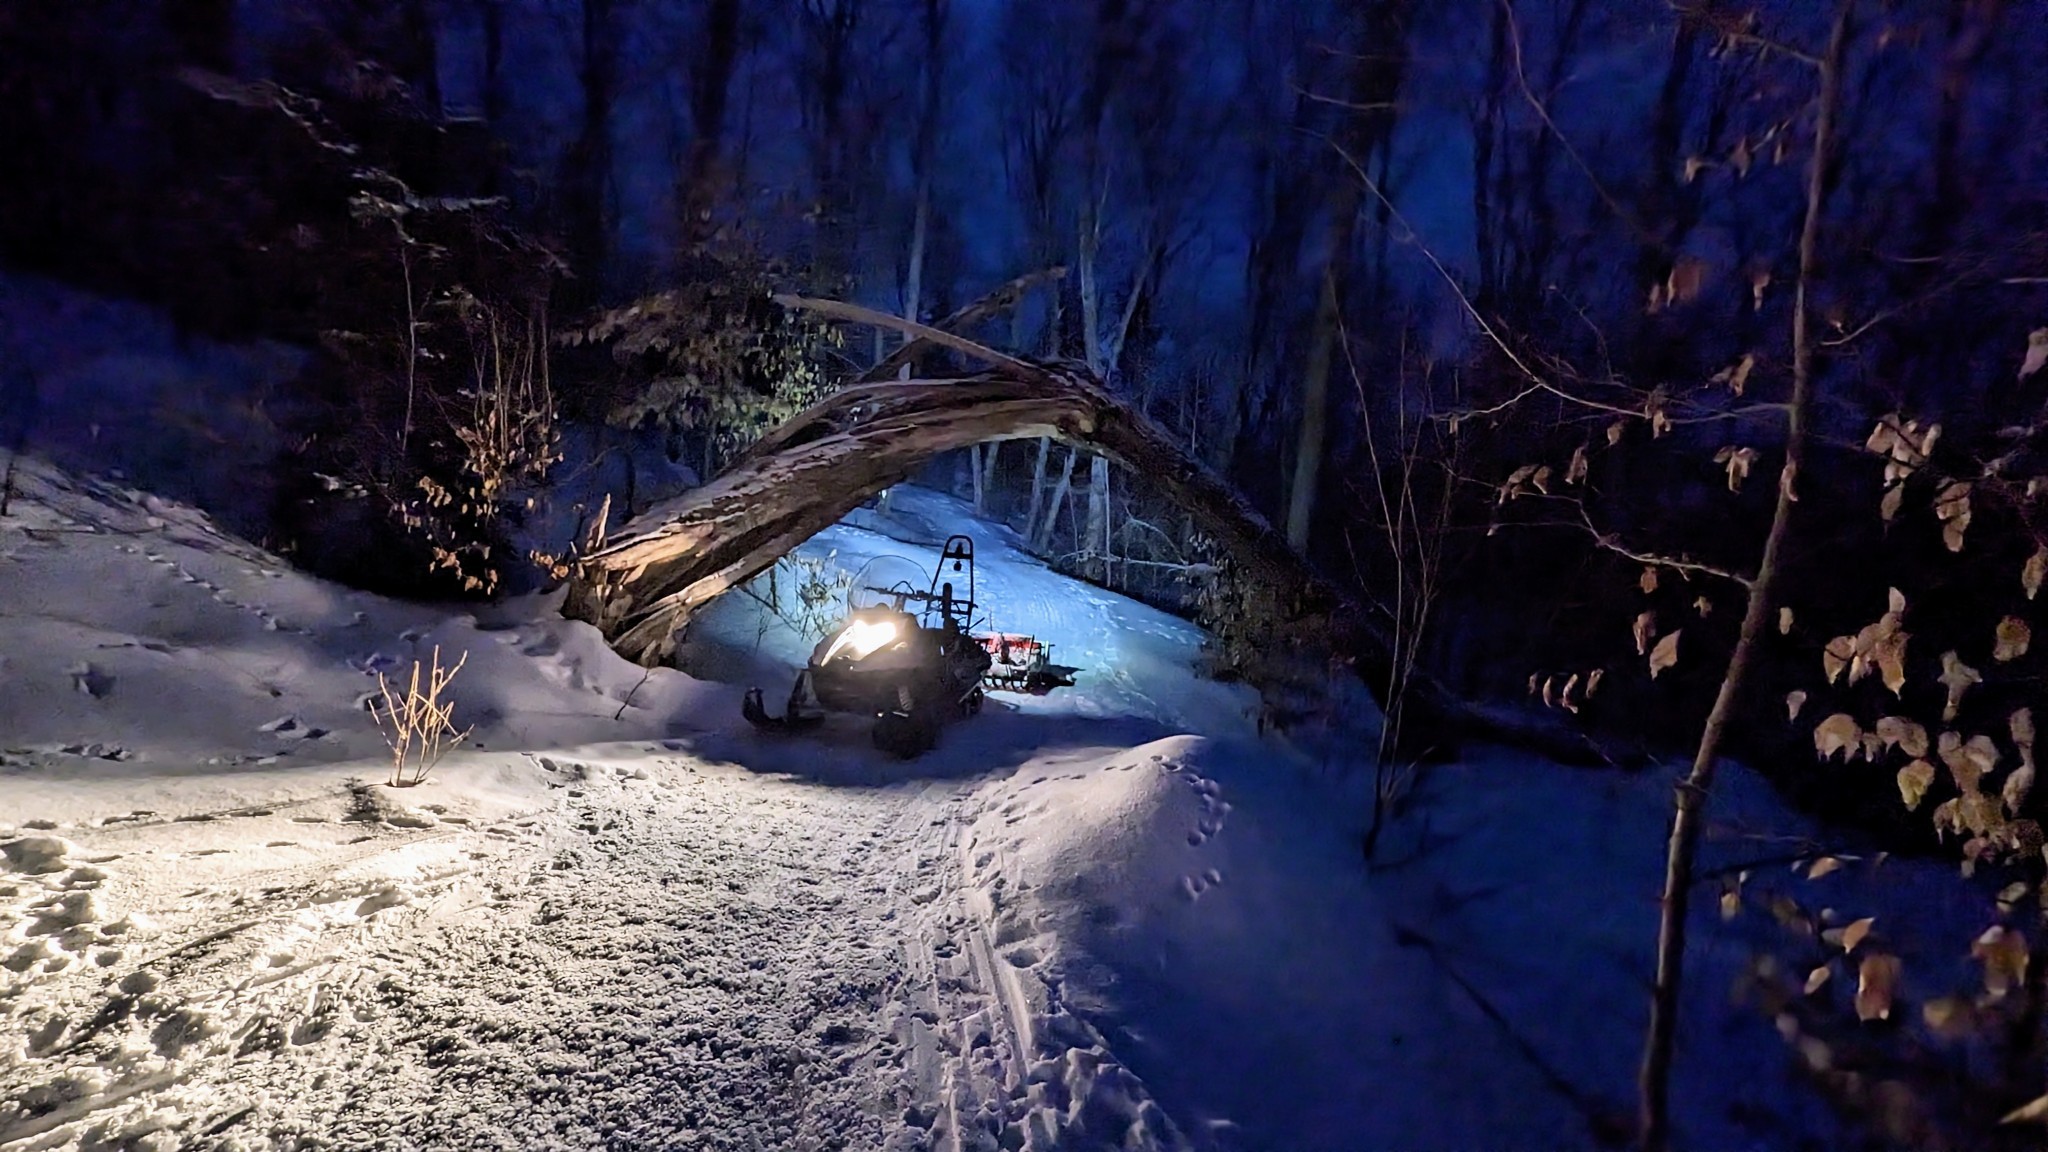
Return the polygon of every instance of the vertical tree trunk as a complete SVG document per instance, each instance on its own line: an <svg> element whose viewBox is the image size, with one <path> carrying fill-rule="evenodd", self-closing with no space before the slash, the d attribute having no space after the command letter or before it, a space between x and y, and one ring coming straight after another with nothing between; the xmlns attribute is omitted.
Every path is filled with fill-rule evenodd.
<svg viewBox="0 0 2048 1152"><path fill-rule="evenodd" d="M923 7L924 44L920 109L913 150L916 186L913 223L903 296L904 317L916 323L920 318L931 209L932 192L943 63L943 34L947 8L944 0L925 0ZM906 364L901 378L909 378L910 366Z"/></svg>
<svg viewBox="0 0 2048 1152"><path fill-rule="evenodd" d="M1818 115L1807 175L1805 213L1799 241L1792 334L1793 382L1788 412L1786 451L1774 512L1736 644L1702 734L1690 772L1677 788L1662 898L1650 1023L1639 1077L1641 1144L1645 1152L1664 1152L1670 1145L1669 1080L1676 1030L1694 860L1721 744L1769 615L1792 517L1814 399L1814 340L1810 328L1810 307L1819 253L1819 235L1831 179L1831 157L1856 0L1840 0L1829 41L1819 65Z"/></svg>
<svg viewBox="0 0 2048 1152"><path fill-rule="evenodd" d="M1035 549L1041 553L1047 552L1052 545L1059 514L1067 502L1077 461L1078 451L1071 448L1067 451L1063 468L1049 499L1040 526L1040 534L1035 542Z"/></svg>
<svg viewBox="0 0 2048 1152"><path fill-rule="evenodd" d="M582 42L579 75L582 92L582 109L576 138L564 156L560 184L564 189L564 223L573 270L577 276L570 289L578 295L577 304L595 303L606 271L612 221L613 171L611 133L611 113L618 85L613 0L583 0Z"/></svg>
<svg viewBox="0 0 2048 1152"><path fill-rule="evenodd" d="M1037 445L1023 537L1028 542L1035 542L1043 499L1047 465L1051 443L1048 438L1040 437Z"/></svg>
<svg viewBox="0 0 2048 1152"><path fill-rule="evenodd" d="M1042 533L1049 538L1051 514L1058 504L1050 500L1042 506L1041 499L1045 494L1046 470L1051 452L1051 439L1040 437L1033 473L1030 507L1027 512L1025 539L1035 545ZM1059 285L1057 281L1049 285L1048 326L1046 337L1046 354L1048 359L1058 358L1060 348L1060 330L1062 311Z"/></svg>
<svg viewBox="0 0 2048 1152"><path fill-rule="evenodd" d="M1493 315L1498 303L1501 265L1498 225L1493 198L1495 175L1495 149L1501 136L1502 98L1508 73L1507 26L1512 9L1510 0L1493 4L1489 28L1489 55L1485 84L1472 118L1473 188L1473 211L1477 268L1475 306L1482 314Z"/></svg>
<svg viewBox="0 0 2048 1152"><path fill-rule="evenodd" d="M1328 379L1336 344L1339 315L1363 190L1358 172L1390 146L1408 66L1407 27L1414 0L1379 0L1361 13L1356 57L1351 65L1348 94L1358 110L1349 113L1336 139L1345 155L1324 202L1321 219L1329 232L1321 265L1321 283L1302 380L1302 417L1297 431L1295 461L1287 496L1287 539L1298 551L1308 548L1332 407Z"/></svg>
<svg viewBox="0 0 2048 1152"><path fill-rule="evenodd" d="M504 11L506 0L481 0L479 15L482 27L483 70L482 85L483 114L486 122L494 132L503 133L507 104L507 94L503 67L505 43Z"/></svg>
<svg viewBox="0 0 2048 1152"><path fill-rule="evenodd" d="M442 91L438 72L439 58L433 23L425 0L405 0L400 11L404 35L407 41L406 79L416 86L421 102L430 116L437 119L443 116Z"/></svg>
<svg viewBox="0 0 2048 1152"><path fill-rule="evenodd" d="M715 232L727 112L739 51L739 0L709 0L695 58L689 63L692 140L682 177L683 185L678 201L681 241L685 252L701 248Z"/></svg>
<svg viewBox="0 0 2048 1152"><path fill-rule="evenodd" d="M1333 256L1324 273L1303 377L1302 416L1298 432L1295 462L1290 486L1286 533L1288 541L1297 551L1307 553L1327 433L1329 406L1329 375L1338 336L1337 256ZM1339 229L1348 241L1349 228Z"/></svg>

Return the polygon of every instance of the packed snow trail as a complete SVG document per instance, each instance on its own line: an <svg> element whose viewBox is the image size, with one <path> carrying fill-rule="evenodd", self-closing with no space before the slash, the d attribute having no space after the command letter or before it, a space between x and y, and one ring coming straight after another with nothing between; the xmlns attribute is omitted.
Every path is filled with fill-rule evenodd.
<svg viewBox="0 0 2048 1152"><path fill-rule="evenodd" d="M0 552L0 847L0 1147L329 1147L1081 1148L1173 1145L1164 1119L1114 1080L1032 1063L1018 982L966 900L963 829L981 773L1026 759L1051 718L995 715L977 736L908 768L875 754L858 728L816 741L764 741L738 724L734 689L623 666L585 629L517 604L488 619L445 618L307 580L178 505L29 462ZM476 738L420 789L386 789L363 699L366 673L401 667L436 646L472 655L457 692Z"/></svg>
<svg viewBox="0 0 2048 1152"><path fill-rule="evenodd" d="M1013 1025L959 897L956 811L969 788L946 780L863 790L757 777L658 750L620 749L629 759L536 757L541 796L482 825L448 813L429 829L378 807L373 789L284 812L220 817L260 835L345 843L305 867L276 866L295 844L229 851L205 884L150 900L151 918L99 919L101 912L152 889L177 826L118 824L51 844L33 881L15 886L11 899L85 957L12 989L13 1011L41 1019L25 1057L0 1066L0 1147L111 1144L160 1131L174 1143L227 1135L282 1147L985 1148L1024 1146L1025 1078ZM19 972L46 958L40 951L9 962Z"/></svg>

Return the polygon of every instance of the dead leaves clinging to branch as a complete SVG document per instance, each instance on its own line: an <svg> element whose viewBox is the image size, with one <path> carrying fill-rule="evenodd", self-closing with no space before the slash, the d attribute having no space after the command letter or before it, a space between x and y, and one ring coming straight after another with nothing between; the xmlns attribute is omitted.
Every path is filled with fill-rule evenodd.
<svg viewBox="0 0 2048 1152"><path fill-rule="evenodd" d="M1710 378L1710 383L1729 387L1733 394L1739 397L1744 394L1747 382L1756 364L1755 354L1745 354L1736 364L1723 369Z"/></svg>
<svg viewBox="0 0 2048 1152"><path fill-rule="evenodd" d="M1757 458L1756 450L1749 447L1724 446L1714 455L1713 462L1725 466L1729 491L1739 492L1742 484L1747 478Z"/></svg>
<svg viewBox="0 0 2048 1152"><path fill-rule="evenodd" d="M2019 617L2007 615L1996 626L1993 659L1998 662L2009 662L2025 655L2030 646L2031 632L2027 623Z"/></svg>
<svg viewBox="0 0 2048 1152"><path fill-rule="evenodd" d="M1971 497L1972 483L1958 480L1946 486L1937 497L1935 505L1936 515L1943 524L1943 541L1950 552L1960 552L1963 546L1965 534L1972 519Z"/></svg>
<svg viewBox="0 0 2048 1152"><path fill-rule="evenodd" d="M1945 687L1947 694L1942 718L1945 723L1954 721L1964 696L1971 686L1982 683L1982 675L1975 669L1963 663L1953 649L1943 653L1941 660L1943 672L1938 681Z"/></svg>
<svg viewBox="0 0 2048 1152"><path fill-rule="evenodd" d="M1675 666L1678 661L1679 640L1683 629L1673 631L1662 638L1651 652L1649 658L1649 672L1651 679L1655 680L1662 671Z"/></svg>

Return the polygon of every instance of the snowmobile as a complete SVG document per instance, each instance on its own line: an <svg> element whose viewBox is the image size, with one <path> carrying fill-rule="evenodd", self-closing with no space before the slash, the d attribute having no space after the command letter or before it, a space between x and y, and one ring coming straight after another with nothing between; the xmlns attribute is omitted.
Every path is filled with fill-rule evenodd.
<svg viewBox="0 0 2048 1152"><path fill-rule="evenodd" d="M977 612L973 540L956 534L944 543L939 566L922 589L910 580L871 575L888 561L922 575L915 565L899 557L878 557L862 569L848 595L849 616L817 645L791 689L783 716L768 715L759 687L747 689L742 714L755 727L766 730L808 729L819 725L829 711L875 716L872 737L875 747L907 759L932 748L944 723L979 714L988 690L1044 695L1056 687L1072 686L1077 669L1051 663L1051 645L1017 633L974 634Z"/></svg>

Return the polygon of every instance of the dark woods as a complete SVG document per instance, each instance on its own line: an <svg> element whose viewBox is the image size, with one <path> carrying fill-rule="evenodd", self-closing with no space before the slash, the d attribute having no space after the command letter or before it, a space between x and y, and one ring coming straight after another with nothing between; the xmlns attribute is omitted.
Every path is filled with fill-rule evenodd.
<svg viewBox="0 0 2048 1152"><path fill-rule="evenodd" d="M1730 663L1782 483L1794 490L1762 631L1721 747L1767 771L1804 804L1896 849L1945 849L2039 873L2031 721L2044 655L2030 644L2048 557L2047 99L2038 78L2048 12L2018 0L1786 2L968 0L305 0L257 5L113 1L0 8L0 255L15 269L158 305L195 335L286 341L317 352L271 414L286 446L265 536L339 577L409 594L489 595L556 575L598 501L550 543L526 531L550 488L604 473L621 516L660 496L640 459L714 475L768 428L897 352L900 335L790 315L766 299L777 290L850 300L1036 358L1082 362L1240 490L1396 637L1396 670L1591 732L1617 757L1691 751ZM1031 440L936 460L925 477L1013 524L1040 552L1081 577L1195 612L1224 636L1219 673L1263 640L1222 556L1145 479L1057 443ZM1784 476L1794 376L1811 383L1799 474ZM1328 707L1309 691L1281 711Z"/></svg>

